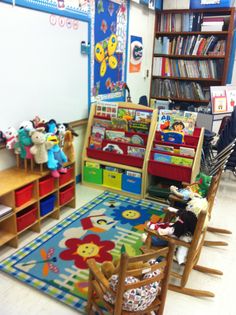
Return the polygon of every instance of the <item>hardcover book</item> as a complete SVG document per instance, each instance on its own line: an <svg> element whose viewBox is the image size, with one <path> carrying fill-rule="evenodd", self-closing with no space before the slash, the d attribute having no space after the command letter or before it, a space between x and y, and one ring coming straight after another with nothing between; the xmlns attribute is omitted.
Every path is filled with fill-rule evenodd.
<svg viewBox="0 0 236 315"><path fill-rule="evenodd" d="M128 146L127 149L127 154L133 156L143 158L145 154L145 148L136 147L130 146Z"/></svg>
<svg viewBox="0 0 236 315"><path fill-rule="evenodd" d="M98 116L110 118L115 117L117 117L118 104L116 103L104 102L100 102L96 104L96 115Z"/></svg>
<svg viewBox="0 0 236 315"><path fill-rule="evenodd" d="M171 158L173 158L169 155L167 155L159 153L154 153L154 160L157 161L167 163L172 163Z"/></svg>

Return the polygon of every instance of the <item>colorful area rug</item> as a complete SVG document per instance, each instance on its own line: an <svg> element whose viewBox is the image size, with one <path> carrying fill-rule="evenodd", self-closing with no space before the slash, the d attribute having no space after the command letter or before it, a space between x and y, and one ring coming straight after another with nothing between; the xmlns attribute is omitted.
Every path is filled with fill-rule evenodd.
<svg viewBox="0 0 236 315"><path fill-rule="evenodd" d="M86 205L76 211L65 219L24 247L0 263L0 269L21 281L30 285L58 300L76 309L81 312L86 305L86 301L88 284L88 270L86 260L92 257L99 263L119 257L122 244L124 244L127 252L132 256L140 254L139 248L143 244L140 237L143 232L145 221L149 220L150 217L153 213L162 217L162 205L144 200L136 200L108 192L105 192Z"/></svg>

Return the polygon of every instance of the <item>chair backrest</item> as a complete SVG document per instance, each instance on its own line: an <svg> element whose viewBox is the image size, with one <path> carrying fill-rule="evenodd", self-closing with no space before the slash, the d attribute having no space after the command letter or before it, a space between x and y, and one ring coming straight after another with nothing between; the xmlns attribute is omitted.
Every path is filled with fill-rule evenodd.
<svg viewBox="0 0 236 315"><path fill-rule="evenodd" d="M222 172L221 168L216 175L212 177L211 185L210 186L206 197L208 202L208 213L210 217L213 207L215 199L218 189Z"/></svg>
<svg viewBox="0 0 236 315"><path fill-rule="evenodd" d="M123 296L125 292L146 286L153 284L155 282L160 282L160 287L157 296L150 306L142 312L139 311L138 314L148 314L152 311L157 310L159 315L163 314L167 291L171 265L174 251L174 246L171 242L168 247L145 254L134 257L129 257L127 253L123 253L121 254L117 288L115 292L109 289L109 293L116 299L114 305L109 304L103 300L103 304L107 307L112 314L119 315L127 312L122 311ZM96 283L94 287L97 285L103 293L107 292L107 284L100 282L101 278L96 270L91 269L91 263L89 263L90 269L90 274L92 274L93 279ZM150 265L150 267L137 263L143 263L147 262L151 259L156 259L161 256L161 262ZM131 276L139 279L139 282L126 284L126 279ZM156 271L153 277L142 278L145 274ZM134 265L142 267L131 269L128 266ZM134 314L137 312L128 312L130 314Z"/></svg>

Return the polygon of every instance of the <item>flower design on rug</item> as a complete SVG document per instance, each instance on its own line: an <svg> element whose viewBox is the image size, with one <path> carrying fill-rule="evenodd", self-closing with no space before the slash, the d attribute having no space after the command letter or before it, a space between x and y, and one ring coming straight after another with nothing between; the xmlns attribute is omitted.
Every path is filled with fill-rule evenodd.
<svg viewBox="0 0 236 315"><path fill-rule="evenodd" d="M123 207L119 207L118 209L114 209L112 215L113 216L115 220L119 221L121 224L125 224L127 223L133 226L143 224L150 219L150 213L148 213L147 209L143 209L139 206L135 206L129 205L131 206Z"/></svg>
<svg viewBox="0 0 236 315"><path fill-rule="evenodd" d="M112 255L108 251L113 249L116 245L111 241L102 241L99 236L94 234L91 234L86 236L82 239L73 238L66 241L65 244L68 248L68 249L60 253L59 257L63 260L74 260L75 266L81 269L87 269L87 259L94 258L97 262L101 263L105 261L112 261Z"/></svg>

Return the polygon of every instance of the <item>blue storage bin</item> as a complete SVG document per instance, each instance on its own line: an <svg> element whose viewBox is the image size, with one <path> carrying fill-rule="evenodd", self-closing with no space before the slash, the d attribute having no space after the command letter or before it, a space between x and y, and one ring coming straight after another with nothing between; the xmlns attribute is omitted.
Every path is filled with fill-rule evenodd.
<svg viewBox="0 0 236 315"><path fill-rule="evenodd" d="M51 195L41 200L40 201L40 215L43 216L52 211L53 211L55 205L56 197L55 195Z"/></svg>
<svg viewBox="0 0 236 315"><path fill-rule="evenodd" d="M190 8L193 9L200 9L223 8L230 8L234 1L230 0L220 0L220 3L218 4L201 4L201 0L191 0L190 3Z"/></svg>
<svg viewBox="0 0 236 315"><path fill-rule="evenodd" d="M137 194L141 194L141 187L142 181L141 177L136 177L130 176L126 174L123 174L122 181L122 190L133 193Z"/></svg>

